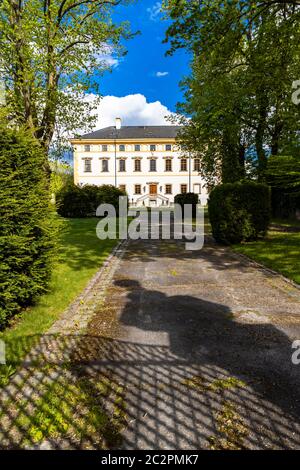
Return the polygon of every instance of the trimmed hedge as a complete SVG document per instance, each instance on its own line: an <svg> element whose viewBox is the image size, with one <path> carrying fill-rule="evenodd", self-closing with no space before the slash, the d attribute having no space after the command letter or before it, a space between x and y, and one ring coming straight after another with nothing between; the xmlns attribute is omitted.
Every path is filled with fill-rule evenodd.
<svg viewBox="0 0 300 470"><path fill-rule="evenodd" d="M266 234L270 221L271 210L270 189L267 185L250 181L242 182L223 184L215 187L211 192L209 197L208 206L209 216L212 228L213 235L216 241L227 244L238 243L242 241L247 241L254 240Z"/></svg>
<svg viewBox="0 0 300 470"><path fill-rule="evenodd" d="M192 215L195 219L196 215L196 211L197 209L198 199L199 199L197 194L190 192L186 193L180 194L175 195L174 202L178 204L182 207L182 211L183 211L184 205L188 204L192 205Z"/></svg>
<svg viewBox="0 0 300 470"><path fill-rule="evenodd" d="M46 291L50 275L55 245L56 232L55 228L57 224L53 208L50 204L47 178L45 172L46 156L39 143L24 131L8 129L1 126L0 131L0 270L0 330L4 327L12 316L21 311L21 309L30 305L42 294Z"/></svg>
<svg viewBox="0 0 300 470"><path fill-rule="evenodd" d="M58 192L56 198L58 212L62 217L78 218L95 216L97 208L102 203L112 204L116 208L116 213L118 216L119 202L119 197L126 195L123 191L111 185L104 185L100 186L90 185L85 185L80 187L73 184L69 184Z"/></svg>

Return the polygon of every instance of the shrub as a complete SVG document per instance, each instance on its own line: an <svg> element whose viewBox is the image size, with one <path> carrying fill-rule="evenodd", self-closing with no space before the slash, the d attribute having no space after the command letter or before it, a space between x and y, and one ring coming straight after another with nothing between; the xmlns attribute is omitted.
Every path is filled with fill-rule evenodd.
<svg viewBox="0 0 300 470"><path fill-rule="evenodd" d="M0 266L0 328L3 328L11 317L25 307L33 303L40 295L46 291L51 269L51 265L55 244L54 240L56 235L55 229L56 223L53 209L50 204L48 185L45 170L46 156L38 142L22 130L17 131L0 127Z"/></svg>
<svg viewBox="0 0 300 470"><path fill-rule="evenodd" d="M270 188L265 184L250 181L246 182L230 183L217 186L211 191L208 203L208 207L213 236L219 242L227 244L236 243L257 239L258 236L266 234L270 220L271 205L270 202Z"/></svg>
<svg viewBox="0 0 300 470"><path fill-rule="evenodd" d="M71 183L62 188L56 195L57 211L61 216L66 217L73 217L78 218L85 217L90 214L91 210L88 195L79 187Z"/></svg>
<svg viewBox="0 0 300 470"><path fill-rule="evenodd" d="M58 192L56 199L57 203L57 209L59 214L65 217L79 217L77 218L95 216L97 207L103 203L112 204L115 208L118 216L119 202L119 196L123 196L126 194L112 185L104 185L100 186L90 185L79 187L73 184L69 184Z"/></svg>
<svg viewBox="0 0 300 470"><path fill-rule="evenodd" d="M177 194L174 199L174 202L178 204L182 207L182 211L183 211L184 205L188 204L192 205L192 216L196 218L196 212L198 201L198 195L194 193L190 192L186 193L180 194Z"/></svg>

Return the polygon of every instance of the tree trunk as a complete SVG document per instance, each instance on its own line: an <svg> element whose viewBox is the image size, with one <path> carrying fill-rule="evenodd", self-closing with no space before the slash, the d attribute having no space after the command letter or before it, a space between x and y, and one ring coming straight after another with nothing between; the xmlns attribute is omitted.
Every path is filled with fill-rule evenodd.
<svg viewBox="0 0 300 470"><path fill-rule="evenodd" d="M239 160L241 177L244 178L246 174L245 167L245 144L240 141L239 148Z"/></svg>
<svg viewBox="0 0 300 470"><path fill-rule="evenodd" d="M279 143L281 135L283 128L283 122L279 120L276 120L274 128L272 135L271 146L271 154L274 155L278 155L279 149Z"/></svg>
<svg viewBox="0 0 300 470"><path fill-rule="evenodd" d="M234 141L230 131L224 131L223 137L222 148L222 183L231 183L236 182L241 180L241 169L239 157L239 151L238 147Z"/></svg>
<svg viewBox="0 0 300 470"><path fill-rule="evenodd" d="M265 90L258 90L259 111L259 115L258 124L256 130L255 141L258 163L258 178L263 180L263 176L266 169L267 163L267 159L266 154L264 148L264 144L265 134L267 126L268 104L268 100L265 94Z"/></svg>

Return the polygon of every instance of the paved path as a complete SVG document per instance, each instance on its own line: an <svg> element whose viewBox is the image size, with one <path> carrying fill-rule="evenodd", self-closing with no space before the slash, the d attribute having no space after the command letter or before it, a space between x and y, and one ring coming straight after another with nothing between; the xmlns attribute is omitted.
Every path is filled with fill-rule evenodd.
<svg viewBox="0 0 300 470"><path fill-rule="evenodd" d="M300 339L300 290L286 282L282 278L258 267L228 250L208 241L201 251L186 251L181 241L136 241L129 244L118 260L107 287L105 300L93 309L93 316L83 335L73 336L65 324L65 331L58 336L50 334L43 341L55 356L56 368L51 371L52 380L72 384L88 380L88 393L93 397L98 397L103 408L112 415L115 428L101 438L88 436L89 428L79 420L79 431L42 441L42 446L65 448L98 448L103 445L110 448L140 449L267 448L300 448L300 366L293 365L291 361L293 339ZM19 433L6 423L5 442L6 446L24 445ZM40 371L35 382L28 379L32 393L36 382L47 388L48 373ZM28 418L38 399L28 390L30 405L23 405ZM71 360L71 367L63 368L66 359ZM24 400L24 380L21 392ZM73 416L79 411L74 407Z"/></svg>

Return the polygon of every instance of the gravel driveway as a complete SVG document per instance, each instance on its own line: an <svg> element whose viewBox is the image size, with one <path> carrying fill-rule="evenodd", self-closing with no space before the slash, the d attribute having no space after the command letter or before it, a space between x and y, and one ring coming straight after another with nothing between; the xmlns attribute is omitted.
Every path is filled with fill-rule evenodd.
<svg viewBox="0 0 300 470"><path fill-rule="evenodd" d="M116 252L88 288L86 298L82 296L42 338L1 396L0 437L2 448L25 448L212 449L275 449L300 448L300 365L292 365L293 341L300 338L300 290L292 284L209 240L201 251L186 251L182 241L130 241Z"/></svg>

